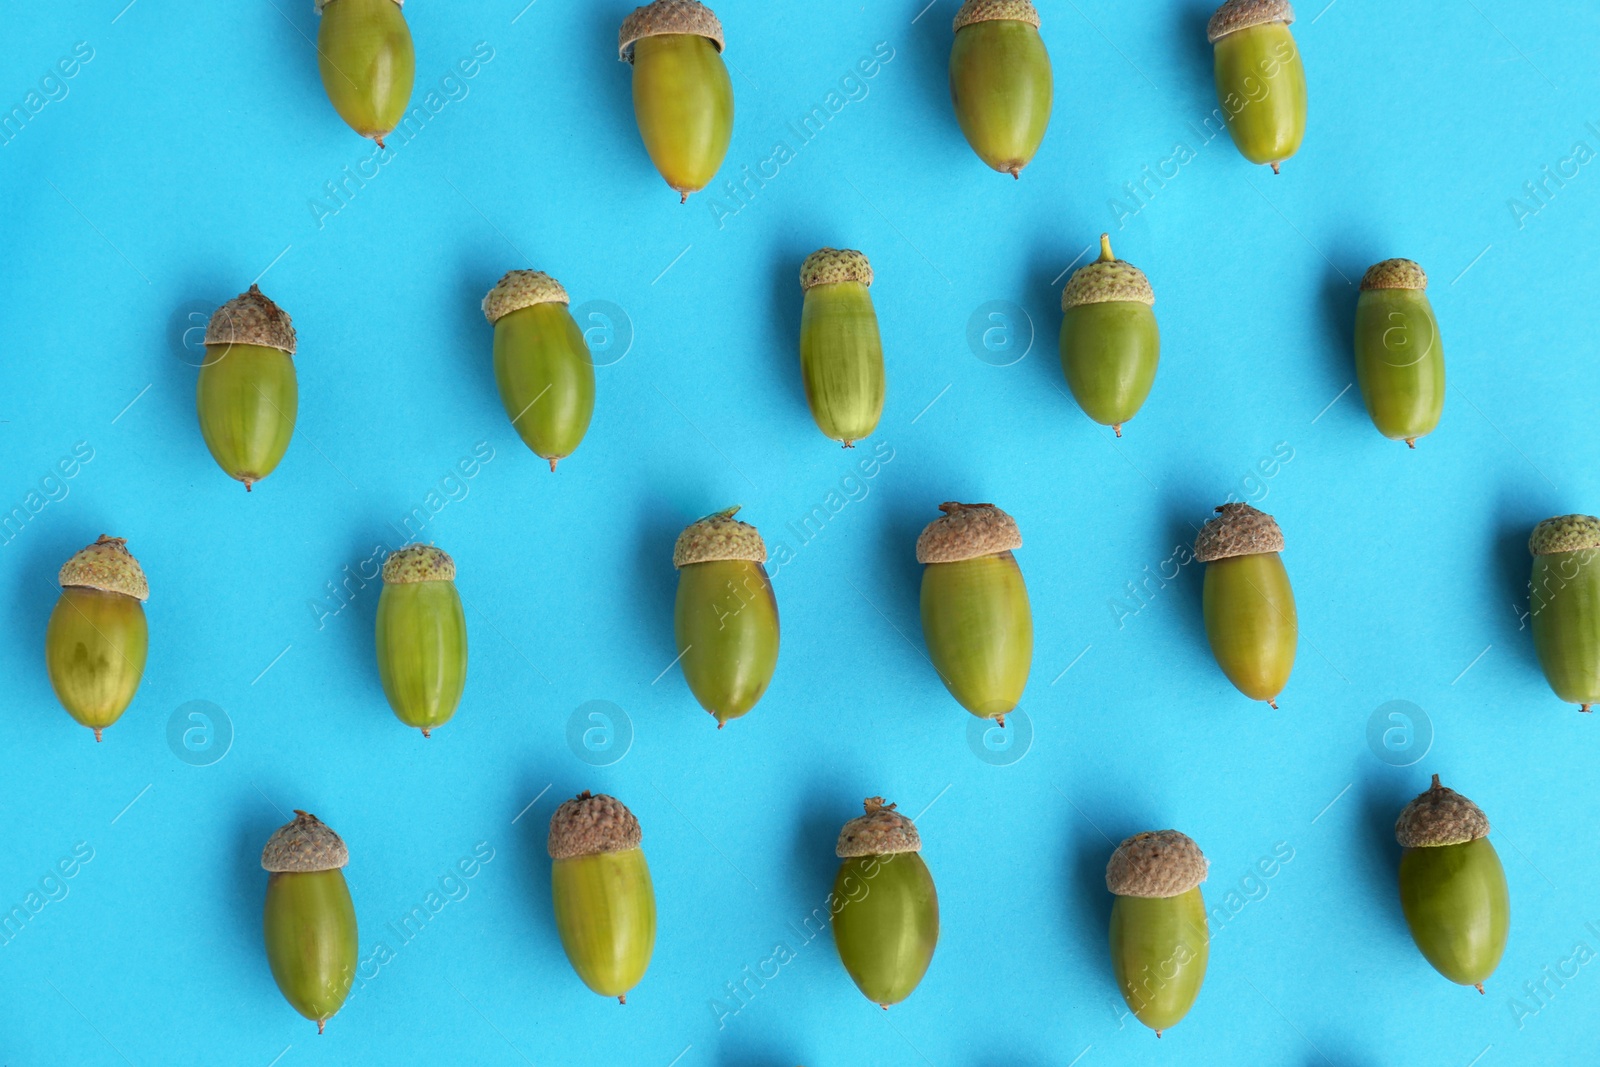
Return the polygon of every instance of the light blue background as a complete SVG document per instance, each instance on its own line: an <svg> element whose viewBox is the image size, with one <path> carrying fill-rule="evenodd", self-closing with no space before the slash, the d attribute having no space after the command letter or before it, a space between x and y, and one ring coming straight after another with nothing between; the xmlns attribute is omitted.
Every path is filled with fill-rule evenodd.
<svg viewBox="0 0 1600 1067"><path fill-rule="evenodd" d="M9 110L81 41L94 56L1 151L0 510L21 506L80 441L94 454L0 550L3 786L0 905L18 905L80 841L94 856L0 953L0 1058L9 1064L554 1064L725 1065L1498 1064L1572 1062L1587 1048L1600 985L1594 964L1532 1001L1523 988L1600 938L1593 831L1595 724L1545 688L1525 629L1526 533L1539 518L1600 508L1595 466L1597 164L1532 202L1523 188L1584 144L1600 150L1600 13L1576 2L1312 0L1294 28L1309 70L1312 115L1305 147L1276 178L1202 131L1213 106L1204 2L1047 1L1043 29L1057 75L1054 125L1020 183L985 170L960 139L944 80L955 1L721 3L739 115L724 179L756 165L877 46L892 56L808 145L720 226L708 191L680 209L641 151L614 36L628 2L411 2L420 104L438 112L332 215L310 204L371 152L331 111L317 78L311 2L6 4L0 102ZM995 767L923 658L912 541L945 499L996 501L1019 518L1037 629L1026 757ZM796 556L775 574L785 637L777 678L758 710L718 733L673 668L671 543L685 522L733 503ZM836 828L877 792L917 814L941 897L943 937L923 986L887 1014L855 992L826 935L804 945L795 929L830 891ZM1435 770L1489 812L1514 900L1510 946L1485 998L1439 978L1413 948L1397 908L1392 818ZM544 833L554 804L586 787L618 794L641 818L661 908L656 959L625 1009L588 993L565 964L551 921ZM1103 866L1115 839L1169 825L1194 835L1211 859L1212 969L1195 1011L1161 1041L1122 1014L1106 958ZM374 584L332 616L314 607L436 492L424 535L455 555L472 634L472 672L459 716L427 742L394 722L373 669ZM1114 610L1229 495L1258 502L1282 522L1303 631L1298 665L1277 713L1237 695L1211 662L1200 624L1198 566ZM627 316L600 330L597 413L585 444L553 477L514 437L495 394L480 296L511 267L538 267ZM277 994L261 951L261 843L295 806L317 812L348 840L364 958L391 948L321 1038ZM284 464L249 496L214 467L196 428L190 323L262 274L299 329L299 429ZM55 705L39 654L60 562L102 532L124 535L150 575L151 658L137 701L98 746ZM1118 442L1067 397L1054 349L1062 273L1103 230L1154 282L1165 353L1152 397ZM891 382L880 431L853 454L830 445L809 421L796 368L800 258L825 244L870 254ZM1351 388L1350 329L1360 271L1390 255L1423 262L1446 343L1451 388L1441 427L1412 453L1376 434ZM634 740L619 763L593 769L566 743L568 720L591 699L623 708ZM234 737L220 762L191 767L168 746L168 719L195 699L224 708ZM1427 758L1397 769L1368 745L1368 720L1391 699L1420 705ZM408 944L388 930L481 843L494 855ZM796 955L734 1015L728 989L783 942ZM992 353L967 341L973 314L992 300L1015 304ZM1195 156L1139 203L1122 190L1181 146ZM787 528L838 491L851 499L804 548ZM482 41L494 54L470 79L441 82ZM875 446L893 455L870 480L844 481ZM478 448L494 456L467 480L446 480ZM1294 854L1269 880L1250 875L1278 847Z"/></svg>

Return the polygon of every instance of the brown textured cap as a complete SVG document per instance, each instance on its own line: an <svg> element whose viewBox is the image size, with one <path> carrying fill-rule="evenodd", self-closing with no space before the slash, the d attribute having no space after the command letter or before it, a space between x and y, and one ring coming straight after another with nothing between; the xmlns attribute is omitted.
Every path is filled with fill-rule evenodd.
<svg viewBox="0 0 1600 1067"><path fill-rule="evenodd" d="M1272 516L1243 503L1227 503L1216 508L1217 516L1204 524L1195 540L1195 558L1203 563L1243 555L1283 552L1284 539L1281 529Z"/></svg>
<svg viewBox="0 0 1600 1067"><path fill-rule="evenodd" d="M61 568L58 576L59 584L64 587L85 587L129 596L141 601L149 600L149 589L147 579L138 562L126 548L125 539L102 535L97 541L72 556Z"/></svg>
<svg viewBox="0 0 1600 1067"><path fill-rule="evenodd" d="M1079 306L1096 303L1124 301L1139 302L1152 306L1155 302L1154 292L1145 274L1133 265L1115 258L1112 253L1108 234L1101 234L1101 258L1077 270L1063 289L1061 303L1063 311Z"/></svg>
<svg viewBox="0 0 1600 1067"><path fill-rule="evenodd" d="M1009 514L988 503L970 504L947 502L939 506L944 516L929 523L920 534L916 546L917 561L924 564L955 562L1008 551L1021 547L1022 541L1017 523Z"/></svg>
<svg viewBox="0 0 1600 1067"><path fill-rule="evenodd" d="M544 272L531 270L513 270L506 273L482 300L482 309L491 326L505 316L523 308L542 303L570 304L569 295L561 284Z"/></svg>
<svg viewBox="0 0 1600 1067"><path fill-rule="evenodd" d="M920 835L911 819L895 811L896 804L886 804L883 797L869 797L864 802L865 814L846 823L842 829L836 845L836 855L841 858L875 855L889 855L908 852L919 852L921 848Z"/></svg>
<svg viewBox="0 0 1600 1067"><path fill-rule="evenodd" d="M603 853L620 852L639 847L642 840L642 830L637 819L626 806L612 796L585 791L560 805L552 816L547 843L548 852L552 859L559 860Z"/></svg>
<svg viewBox="0 0 1600 1067"><path fill-rule="evenodd" d="M349 859L347 846L335 832L310 813L296 809L295 819L274 832L263 849L261 864L266 871L278 873L284 872L307 873L339 869L347 866Z"/></svg>
<svg viewBox="0 0 1600 1067"><path fill-rule="evenodd" d="M741 508L736 506L700 519L685 528L676 541L673 558L674 566L680 568L691 564L724 560L747 560L763 564L768 557L765 544L756 528L733 517Z"/></svg>
<svg viewBox="0 0 1600 1067"><path fill-rule="evenodd" d="M1025 22L1037 29L1040 25L1040 17L1033 3L1028 0L966 0L954 19L953 30L959 31L966 26L983 21L1010 20Z"/></svg>
<svg viewBox="0 0 1600 1067"><path fill-rule="evenodd" d="M1208 41L1214 43L1228 34L1270 22L1292 23L1295 18L1294 11L1288 0L1228 0L1212 15L1207 28Z"/></svg>
<svg viewBox="0 0 1600 1067"><path fill-rule="evenodd" d="M1118 896L1150 898L1166 898L1180 895L1200 885L1207 876L1208 862L1196 843L1186 835L1174 829L1137 834L1123 841L1113 853L1106 869L1106 884L1109 891Z"/></svg>
<svg viewBox="0 0 1600 1067"><path fill-rule="evenodd" d="M292 355L296 352L296 335L289 315L253 285L248 290L218 308L209 321L203 340L206 345L246 344L275 348Z"/></svg>
<svg viewBox="0 0 1600 1067"><path fill-rule="evenodd" d="M720 54L725 48L722 24L710 8L694 0L654 0L654 2L636 9L625 18L619 32L619 60L632 63L634 59L634 43L643 37L676 34L698 35L709 39Z"/></svg>
<svg viewBox="0 0 1600 1067"><path fill-rule="evenodd" d="M391 553L386 559L382 569L382 578L385 584L402 584L432 581L453 581L456 574L455 561L446 553L437 547L416 543Z"/></svg>
<svg viewBox="0 0 1600 1067"><path fill-rule="evenodd" d="M1534 556L1600 548L1600 519L1590 515L1574 514L1544 520L1535 526L1529 538L1529 550Z"/></svg>
<svg viewBox="0 0 1600 1067"><path fill-rule="evenodd" d="M1360 284L1360 290L1398 289L1425 290L1427 286L1427 276L1422 267L1415 262L1407 259L1396 258L1385 260L1373 265L1366 271Z"/></svg>
<svg viewBox="0 0 1600 1067"><path fill-rule="evenodd" d="M1420 794L1403 809L1395 824L1395 836L1400 845L1406 848L1443 846L1466 843L1489 835L1490 825L1485 813L1470 800L1451 789L1442 786L1439 775L1435 774L1429 789Z"/></svg>
<svg viewBox="0 0 1600 1067"><path fill-rule="evenodd" d="M873 280L873 272L867 257L859 251L841 249L823 248L808 256L801 267L800 282L803 292L817 286L850 281L855 281L870 287Z"/></svg>

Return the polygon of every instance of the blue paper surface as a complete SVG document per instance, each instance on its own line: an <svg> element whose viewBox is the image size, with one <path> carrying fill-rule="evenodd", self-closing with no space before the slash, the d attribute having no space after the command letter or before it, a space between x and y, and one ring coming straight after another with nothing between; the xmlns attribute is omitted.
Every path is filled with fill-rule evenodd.
<svg viewBox="0 0 1600 1067"><path fill-rule="evenodd" d="M681 208L641 149L615 39L627 2L409 2L422 120L381 159L335 116L318 81L312 3L97 3L8 5L0 107L25 111L1 139L0 508L4 599L0 907L24 909L0 942L0 1058L11 1064L1069 1065L1576 1062L1600 998L1592 721L1550 694L1526 629L1527 531L1548 515L1600 510L1594 451L1600 15L1588 4L1310 2L1295 25L1312 101L1305 147L1274 178L1214 133L1207 2L1042 4L1056 80L1054 123L1020 182L987 170L965 146L950 109L945 72L956 0L719 5L739 110L720 179ZM913 541L942 500L991 500L1017 516L1037 627L1033 676L1002 741L951 701L923 654ZM735 503L788 558L773 569L784 634L776 680L755 712L717 732L673 664L671 543L686 522ZM1436 975L1413 947L1398 908L1393 818L1435 771L1487 810L1512 893L1510 944L1483 998ZM545 832L555 804L585 788L616 794L640 816L661 912L655 960L624 1008L587 992L565 962L552 921ZM886 1013L859 995L809 916L827 906L838 826L879 793L917 816L944 923L933 965L914 996ZM1194 1012L1158 1042L1122 1007L1107 960L1104 865L1115 840L1164 826L1189 832L1210 857L1211 966ZM294 807L315 811L348 840L363 959L353 994L321 1038L278 995L262 952L260 846ZM284 464L248 495L210 460L195 421L198 325L256 278L299 329L300 422ZM150 660L137 700L99 746L56 705L40 654L60 563L102 532L126 537L150 577ZM517 440L497 400L480 297L513 267L546 269L567 285L599 363L596 414L584 445L553 474ZM1211 660L1200 620L1200 564L1184 563L1195 526L1230 495L1277 515L1301 617L1300 660L1275 712L1238 695ZM376 560L418 536L455 556L471 637L471 672L459 715L425 742L388 712L373 660ZM1086 420L1067 394L1056 354L1060 286L1102 232L1153 281L1165 351L1151 398L1120 440ZM869 254L890 382L880 430L846 453L811 424L797 369L800 259L825 244ZM1375 432L1351 383L1355 284L1368 264L1398 255L1426 266L1451 383L1441 426L1412 452Z"/></svg>

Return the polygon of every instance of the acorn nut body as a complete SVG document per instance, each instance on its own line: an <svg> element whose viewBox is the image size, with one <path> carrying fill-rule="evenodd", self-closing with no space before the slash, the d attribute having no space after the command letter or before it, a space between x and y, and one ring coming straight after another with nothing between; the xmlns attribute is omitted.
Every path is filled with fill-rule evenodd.
<svg viewBox="0 0 1600 1067"><path fill-rule="evenodd" d="M1297 645L1297 615L1292 590L1280 554L1284 544L1282 532L1271 516L1243 503L1230 503L1217 507L1218 516L1205 523L1195 542L1195 558L1206 564L1203 592L1203 612L1207 637L1218 664L1235 687L1253 699L1267 702L1273 708L1292 671Z"/></svg>
<svg viewBox="0 0 1600 1067"><path fill-rule="evenodd" d="M220 307L210 319L204 338L206 355L198 376L197 412L203 437L215 461L231 477L243 483L248 491L276 468L286 452L294 432L298 407L298 389L293 357L296 350L296 336L289 316L253 284L249 290Z"/></svg>
<svg viewBox="0 0 1600 1067"><path fill-rule="evenodd" d="M732 84L721 56L725 45L721 23L710 9L695 0L656 0L628 15L619 32L619 58L633 66L632 92L637 125L649 156L664 179L686 202L690 194L701 190L715 177L730 144L734 115Z"/></svg>
<svg viewBox="0 0 1600 1067"><path fill-rule="evenodd" d="M1289 0L1226 0L1208 23L1208 40L1214 45L1215 77L1218 98L1231 135L1241 154L1254 164L1270 164L1274 172L1299 149L1306 129L1307 89L1303 64L1290 28L1295 16Z"/></svg>
<svg viewBox="0 0 1600 1067"><path fill-rule="evenodd" d="M374 140L380 148L405 115L413 87L415 62L412 38L401 8L404 0L317 0L316 5L321 18L317 43L320 75L327 95L341 118L360 135Z"/></svg>
<svg viewBox="0 0 1600 1067"><path fill-rule="evenodd" d="M877 319L869 291L874 276L867 258L859 251L824 248L808 256L801 268L800 279L804 297L800 333L800 361L805 394L814 419L824 434L849 448L875 430L885 403L885 369Z"/></svg>
<svg viewBox="0 0 1600 1067"><path fill-rule="evenodd" d="M925 565L921 585L920 612L929 658L952 696L973 715L1003 722L1020 701L1031 666L1033 631L1031 609L1023 576L1011 550L1022 545L1015 519L991 504L947 503L940 506L945 515L926 526L917 542L917 560Z"/></svg>
<svg viewBox="0 0 1600 1067"><path fill-rule="evenodd" d="M483 300L483 312L494 329L493 359L498 390L505 409L523 442L555 471L558 461L572 454L584 438L594 412L595 378L593 363L582 332L568 310L569 296L559 282L540 271L514 270L507 273Z"/></svg>
<svg viewBox="0 0 1600 1067"><path fill-rule="evenodd" d="M1123 841L1111 856L1106 873L1107 888L1114 894L1109 937L1114 977L1122 996L1138 1020L1158 1035L1185 1017L1197 999L1206 971L1209 955L1209 936L1205 906L1199 886L1205 879L1209 864L1194 841L1176 830L1140 833Z"/></svg>
<svg viewBox="0 0 1600 1067"><path fill-rule="evenodd" d="M1120 438L1122 425L1136 415L1152 388L1160 353L1159 331L1153 311L1154 293L1143 271L1113 257L1108 233L1101 235L1101 258L1075 272L1062 292L1063 321L1060 337L1061 364L1072 393L1086 414L1098 424L1111 426Z"/></svg>
<svg viewBox="0 0 1600 1067"><path fill-rule="evenodd" d="M561 805L552 817L547 847L552 860L552 896L557 929L565 952L576 973L592 991L626 1004L626 995L642 979L652 955L656 929L656 907L649 870L641 847L642 833L637 818L615 797L585 792Z"/></svg>
<svg viewBox="0 0 1600 1067"><path fill-rule="evenodd" d="M462 602L454 584L455 564L446 553L429 545L413 544L391 554L384 563L376 623L376 650L381 684L395 716L406 725L421 729L424 738L454 715L465 686L468 656L467 634Z"/></svg>
<svg viewBox="0 0 1600 1067"><path fill-rule="evenodd" d="M76 722L93 730L95 741L101 741L103 730L117 721L130 704L141 681L148 650L148 627L142 603L149 597L148 582L136 559L126 549L124 539L104 536L69 559L58 572L62 591L48 621L44 648L47 672L57 699Z"/></svg>
<svg viewBox="0 0 1600 1067"><path fill-rule="evenodd" d="M1530 592L1530 623L1535 650L1549 686L1562 701L1578 704L1585 713L1600 700L1600 559L1600 518L1584 515L1570 515L1544 520L1531 533L1529 545L1533 558Z"/></svg>
<svg viewBox="0 0 1600 1067"><path fill-rule="evenodd" d="M1039 33L1040 17L1031 0L966 0L954 19L954 36L949 69L952 100L960 128L975 153L993 170L1019 178L1021 170L1033 159L1046 133L1053 104L1053 75L1048 53Z"/></svg>
<svg viewBox="0 0 1600 1067"><path fill-rule="evenodd" d="M1503 955L1509 928L1510 909L1507 882L1495 849L1487 839L1490 829L1486 815L1468 799L1441 785L1439 775L1433 775L1431 787L1408 804L1395 823L1396 840L1404 848L1399 867L1399 886L1402 909L1416 945L1431 965L1452 982L1476 987L1480 993Z"/></svg>
<svg viewBox="0 0 1600 1067"><path fill-rule="evenodd" d="M274 979L285 998L301 1015L317 1023L319 1033L341 1008L351 989L358 961L358 931L354 908L342 870L348 863L348 848L336 833L311 814L296 809L294 820L275 831L263 850L261 866L270 873L265 902L263 927L267 957Z"/></svg>
<svg viewBox="0 0 1600 1067"><path fill-rule="evenodd" d="M1355 357L1357 376L1369 415L1379 431L1392 440L1403 440L1413 449L1417 439L1434 431L1441 417L1446 388L1443 348L1437 321L1426 294L1427 276L1420 266L1411 260L1393 259L1374 264L1363 277L1357 304L1355 332Z"/></svg>
<svg viewBox="0 0 1600 1067"><path fill-rule="evenodd" d="M933 879L920 854L920 837L912 821L897 812L879 796L864 800L865 814L844 824L835 851L842 861L834 883L834 940L844 967L865 997L884 1008L905 1000L919 984L931 963L939 935L938 901Z"/></svg>
<svg viewBox="0 0 1600 1067"><path fill-rule="evenodd" d="M775 671L779 648L780 629L775 595L764 565L767 550L756 528L735 519L737 506L693 523L680 534L674 549L674 564L679 573L674 615L675 638L685 679L700 705L717 719L718 728L750 711L766 692Z"/></svg>

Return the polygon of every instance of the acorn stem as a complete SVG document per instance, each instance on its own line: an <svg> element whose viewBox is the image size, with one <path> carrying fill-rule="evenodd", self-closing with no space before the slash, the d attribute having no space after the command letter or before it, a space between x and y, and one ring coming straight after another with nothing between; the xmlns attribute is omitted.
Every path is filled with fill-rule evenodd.
<svg viewBox="0 0 1600 1067"><path fill-rule="evenodd" d="M1099 262L1112 262L1116 259L1112 251L1109 235L1108 233L1103 233L1100 238L1101 248L1101 253L1099 258Z"/></svg>
<svg viewBox="0 0 1600 1067"><path fill-rule="evenodd" d="M93 728L94 738L97 743L102 742L102 728L98 727Z"/></svg>
<svg viewBox="0 0 1600 1067"><path fill-rule="evenodd" d="M1441 789L1442 785L1439 774L1433 774L1430 789Z"/></svg>
<svg viewBox="0 0 1600 1067"><path fill-rule="evenodd" d="M1272 172L1276 175L1281 173L1280 164L1279 162L1275 161L1271 163Z"/></svg>

